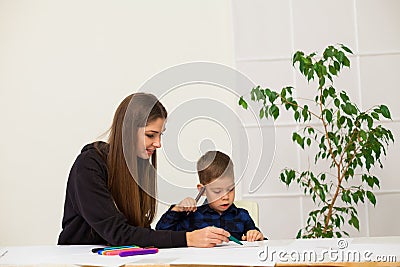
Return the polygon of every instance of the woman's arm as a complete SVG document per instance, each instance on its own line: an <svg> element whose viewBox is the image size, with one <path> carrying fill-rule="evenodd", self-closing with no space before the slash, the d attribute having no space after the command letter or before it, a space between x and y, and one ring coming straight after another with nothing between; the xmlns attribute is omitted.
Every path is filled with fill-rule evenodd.
<svg viewBox="0 0 400 267"><path fill-rule="evenodd" d="M59 244L92 244L102 239L108 244L113 245L131 245L165 247L178 247L187 245L185 232L161 231L157 231L147 228L134 226L129 224L125 216L119 211L114 202L110 192L107 187L107 168L105 163L101 157L93 148L80 154L71 170L67 187L66 209L64 214L63 227L63 231L60 236Z"/></svg>

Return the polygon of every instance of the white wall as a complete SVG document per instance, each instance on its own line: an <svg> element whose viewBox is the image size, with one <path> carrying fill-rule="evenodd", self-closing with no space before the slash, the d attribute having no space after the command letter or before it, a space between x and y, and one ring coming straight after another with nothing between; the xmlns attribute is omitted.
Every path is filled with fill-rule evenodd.
<svg viewBox="0 0 400 267"><path fill-rule="evenodd" d="M316 51L321 52L327 45L342 43L351 48L355 55L351 57L352 69L343 71L336 83L336 87L347 90L352 100L364 110L376 104L387 104L391 111L393 120L383 125L392 130L397 143L389 147L387 158L383 161L384 169L374 171L381 181L381 190L373 192L377 195L377 204L375 208L371 205L359 205L360 232L352 229L348 231L352 237L361 236L373 236L400 235L400 229L396 224L400 219L398 208L400 201L400 185L397 166L400 156L399 144L400 128L400 108L398 101L400 95L398 83L400 52L400 18L398 14L400 2L396 0L348 0L330 1L308 0L299 1L291 0L274 1L270 0L233 0L233 11L236 67L251 78L256 84L278 90L287 85L295 86L300 96L313 95L304 91L308 87L305 82L291 66L291 57L295 51L302 50L308 53ZM291 133L297 129L290 116L284 115L272 126L263 126L267 129L275 127L275 155L270 172L265 182L258 191L252 194L248 193L247 184L242 189L243 197L258 201L260 208L260 226L267 236L273 239L295 237L298 230L303 226L313 205L295 186L288 188L278 180L278 176L281 170L287 166L302 171L308 164L307 155L291 142ZM250 133L257 127L248 123L245 127ZM257 164L253 164L253 168L257 168ZM270 166L264 162L265 167Z"/></svg>
<svg viewBox="0 0 400 267"><path fill-rule="evenodd" d="M185 62L198 61L210 61L233 66L234 61L232 29L231 4L228 0L220 1L172 1L40 0L0 0L0 110L2 126L0 144L0 245L55 244L60 230L66 180L72 164L83 145L98 139L109 127L116 107L125 96L136 91L149 78L168 67ZM183 140L181 145L189 154L193 143ZM165 106L170 109L171 101Z"/></svg>

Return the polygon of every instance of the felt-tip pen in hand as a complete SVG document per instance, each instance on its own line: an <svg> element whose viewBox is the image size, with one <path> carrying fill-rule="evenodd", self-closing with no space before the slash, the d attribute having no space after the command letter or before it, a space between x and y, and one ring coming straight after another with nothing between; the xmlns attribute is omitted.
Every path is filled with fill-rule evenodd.
<svg viewBox="0 0 400 267"><path fill-rule="evenodd" d="M231 241L232 241L238 244L242 245L244 244L237 239L231 235L230 235L228 239Z"/></svg>
<svg viewBox="0 0 400 267"><path fill-rule="evenodd" d="M237 239L231 235L228 237L229 240L241 245L242 245L244 244ZM216 227L214 226L213 226L211 227Z"/></svg>

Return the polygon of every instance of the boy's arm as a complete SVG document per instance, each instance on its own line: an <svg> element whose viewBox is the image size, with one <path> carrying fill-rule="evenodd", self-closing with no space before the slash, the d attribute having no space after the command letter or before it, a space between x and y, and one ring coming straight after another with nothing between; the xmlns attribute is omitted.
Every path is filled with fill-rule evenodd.
<svg viewBox="0 0 400 267"><path fill-rule="evenodd" d="M254 222L250 215L249 215L248 211L243 209L242 212L243 212L242 217L244 224L244 230L245 234L250 230L256 230L260 232L259 228L256 227Z"/></svg>
<svg viewBox="0 0 400 267"><path fill-rule="evenodd" d="M242 219L244 223L244 231L243 235L242 240L251 241L249 242L256 241L266 239L263 235L261 231L256 227L254 222L250 216L247 210L243 210L242 217Z"/></svg>
<svg viewBox="0 0 400 267"><path fill-rule="evenodd" d="M156 230L171 230L176 231L189 230L183 225L187 225L186 221L187 216L186 212L180 212L174 211L171 209L175 207L175 205L172 205L162 216L158 222L156 226Z"/></svg>

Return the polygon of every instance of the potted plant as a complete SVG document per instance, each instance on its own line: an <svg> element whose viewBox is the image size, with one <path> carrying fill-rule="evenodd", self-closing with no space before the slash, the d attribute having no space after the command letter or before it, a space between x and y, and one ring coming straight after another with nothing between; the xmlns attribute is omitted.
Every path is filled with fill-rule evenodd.
<svg viewBox="0 0 400 267"><path fill-rule="evenodd" d="M386 153L386 148L394 139L391 132L378 123L380 119L391 119L390 111L386 105L378 105L370 108L365 111L360 110L356 104L352 102L345 91L340 91L334 87L334 79L344 67L350 67L350 61L347 55L352 54L351 50L343 45L327 46L320 57L315 52L307 55L299 50L294 54L292 62L293 66L297 65L299 70L309 83L314 79L317 83L315 98L310 101L315 107L308 106L295 97L293 87L282 88L280 92L258 86L251 90L251 100L261 102L259 117L267 119L271 118L275 120L279 117L281 110L293 113L294 120L301 125L301 131L292 132L292 140L304 150L314 145L318 148L314 156L314 164L326 160L329 164L328 170L311 171L310 169L299 171L286 167L280 174L280 180L288 186L293 183L297 183L306 195L310 196L316 206L315 210L310 211L306 226L298 231L297 238L337 237L348 236L347 232L342 230L342 226L347 223L359 230L359 221L356 207L358 203L368 201L375 206L376 198L371 189L380 187L379 178L370 173L371 167L376 165L383 169L381 159ZM242 95L238 104L247 110L248 104Z"/></svg>

